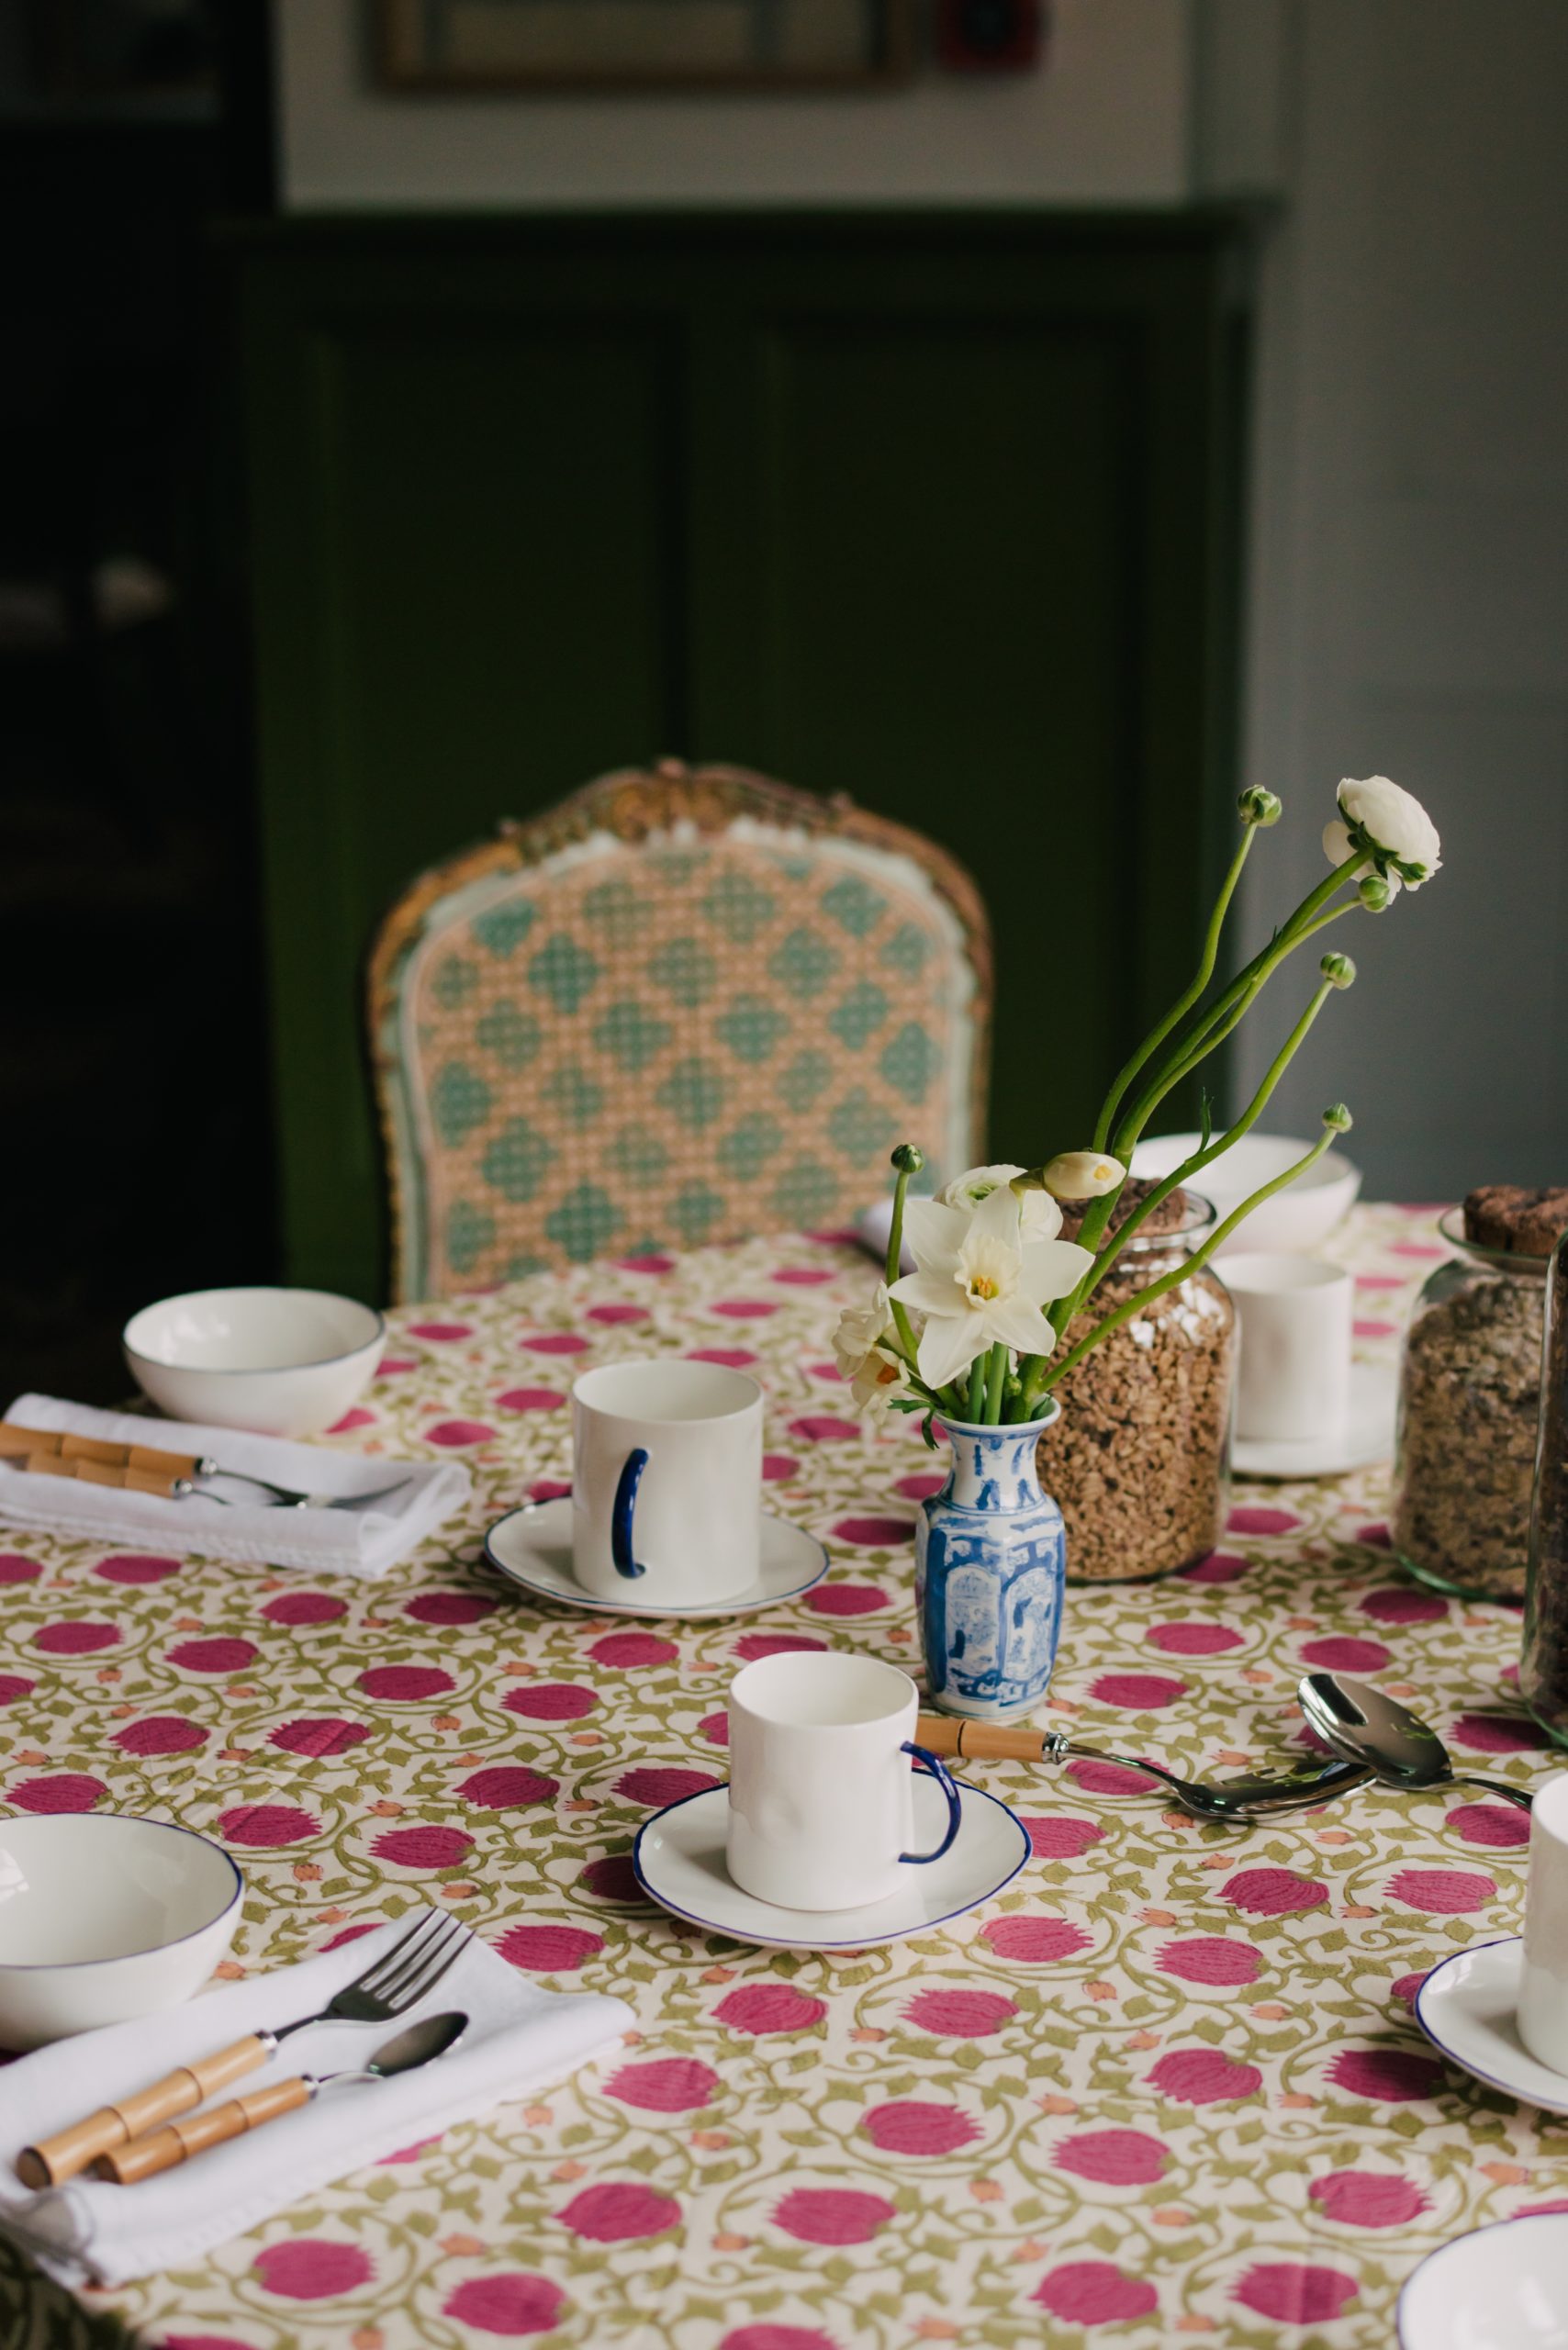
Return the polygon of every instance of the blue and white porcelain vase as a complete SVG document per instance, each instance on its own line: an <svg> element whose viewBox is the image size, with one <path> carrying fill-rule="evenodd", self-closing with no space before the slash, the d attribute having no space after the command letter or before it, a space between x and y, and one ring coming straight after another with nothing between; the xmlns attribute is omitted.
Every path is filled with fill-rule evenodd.
<svg viewBox="0 0 1568 2350"><path fill-rule="evenodd" d="M984 1721L1007 1722L1030 1714L1047 1692L1059 1637L1065 1588L1066 1541L1062 1512L1039 1483L1036 1463L1036 1441L1060 1408L1055 1404L1044 1417L1026 1424L989 1426L937 1419L951 1447L952 1467L942 1490L924 1502L915 1537L916 1592L930 1702L942 1712Z"/></svg>

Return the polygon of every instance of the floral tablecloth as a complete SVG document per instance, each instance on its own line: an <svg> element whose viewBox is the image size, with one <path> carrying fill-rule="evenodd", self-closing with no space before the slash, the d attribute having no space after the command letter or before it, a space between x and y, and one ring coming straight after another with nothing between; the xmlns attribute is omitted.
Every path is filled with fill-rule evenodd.
<svg viewBox="0 0 1568 2350"><path fill-rule="evenodd" d="M858 1423L834 1378L828 1334L874 1273L841 1239L802 1237L582 1270L399 1315L379 1381L333 1440L375 1453L469 1460L480 1494L468 1517L378 1584L337 1583L32 1538L0 1555L0 1802L37 1813L100 1804L175 1816L226 1841L250 1880L232 1968L273 1968L433 1897L544 1983L618 1992L635 2008L640 2036L603 2067L362 2173L185 2271L71 2300L0 2249L0 2340L57 2345L125 2338L186 2350L489 2350L497 2343L671 2344L675 2350L900 2350L907 2344L1294 2344L1386 2350L1396 2288L1425 2250L1473 2225L1568 2199L1568 2129L1445 2069L1409 2012L1422 1972L1465 1943L1518 1929L1526 1820L1495 1800L1376 1795L1244 1834L1190 1822L1103 1767L969 1766L1028 1819L1037 1857L998 1898L941 1930L857 1955L756 1953L676 1923L638 1897L628 1848L649 1810L724 1775L724 1688L740 1662L778 1646L840 1646L912 1663L911 1516L940 1473L910 1422ZM1293 1683L1311 1664L1343 1667L1411 1691L1467 1757L1528 1782L1547 1762L1513 1692L1518 1613L1442 1600L1393 1568L1383 1527L1386 1471L1312 1485L1239 1488L1224 1550L1176 1582L1072 1594L1049 1718L1204 1772L1281 1761L1297 1738ZM485 1521L522 1496L565 1489L570 1379L588 1363L664 1348L748 1367L767 1387L769 1505L823 1537L832 1572L805 1599L766 1617L675 1628L523 1605L478 1561ZM1338 1243L1358 1275L1362 1348L1391 1359L1413 1285L1442 1250L1429 1210L1361 1209Z"/></svg>

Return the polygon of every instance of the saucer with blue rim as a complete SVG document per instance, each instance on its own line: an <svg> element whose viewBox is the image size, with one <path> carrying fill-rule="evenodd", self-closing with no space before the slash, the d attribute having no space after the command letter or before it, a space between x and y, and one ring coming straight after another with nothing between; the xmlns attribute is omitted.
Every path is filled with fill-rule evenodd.
<svg viewBox="0 0 1568 2350"><path fill-rule="evenodd" d="M960 1823L953 1845L938 1861L904 1870L899 1888L880 1901L844 1910L805 1912L770 1904L743 1891L728 1874L725 1855L728 1813L728 1786L707 1789L666 1807L644 1824L633 1850L633 1873L649 1897L678 1919L735 1941L772 1948L805 1951L857 1950L935 1930L1002 1891L1032 1854L1030 1832L1005 1803L967 1782L959 1781ZM935 1780L917 1774L912 1784L915 1843L938 1841L947 1818L946 1800Z"/></svg>
<svg viewBox="0 0 1568 2350"><path fill-rule="evenodd" d="M830 1563L823 1544L791 1522L765 1512L761 1519L761 1566L756 1583L722 1600L652 1602L633 1596L630 1584L627 1598L606 1598L588 1592L577 1579L573 1567L571 1497L567 1495L521 1506L498 1520L487 1532L483 1556L496 1572L532 1596L597 1615L619 1614L647 1619L702 1620L752 1613L800 1596L822 1580Z"/></svg>
<svg viewBox="0 0 1568 2350"><path fill-rule="evenodd" d="M1568 2114L1568 2076L1545 2065L1527 2051L1518 2033L1516 2019L1522 1965L1523 1937L1512 1936L1469 1946L1433 1969L1422 1982L1416 1999L1416 2018L1434 2047L1473 2077L1531 2107L1557 2114Z"/></svg>
<svg viewBox="0 0 1568 2350"><path fill-rule="evenodd" d="M1395 2314L1399 2350L1568 2350L1568 2212L1529 2212L1463 2233L1437 2247L1411 2272L1399 2296Z"/></svg>

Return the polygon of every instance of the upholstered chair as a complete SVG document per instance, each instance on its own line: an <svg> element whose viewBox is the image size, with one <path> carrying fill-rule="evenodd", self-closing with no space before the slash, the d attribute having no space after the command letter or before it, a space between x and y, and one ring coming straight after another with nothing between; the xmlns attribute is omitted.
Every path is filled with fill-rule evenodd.
<svg viewBox="0 0 1568 2350"><path fill-rule="evenodd" d="M736 768L666 764L608 776L420 876L386 914L372 950L368 981L371 1051L390 1185L394 1295L406 1300L506 1280L574 1260L686 1248L790 1228L839 1228L889 1184L889 1149L904 1136L920 1141L938 1180L978 1156L988 1066L991 961L987 920L972 882L946 854L905 827Z"/></svg>

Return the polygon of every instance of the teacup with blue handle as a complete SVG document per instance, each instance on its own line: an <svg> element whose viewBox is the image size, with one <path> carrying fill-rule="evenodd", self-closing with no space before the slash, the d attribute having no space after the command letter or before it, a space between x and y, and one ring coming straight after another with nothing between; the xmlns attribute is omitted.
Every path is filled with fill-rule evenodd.
<svg viewBox="0 0 1568 2350"><path fill-rule="evenodd" d="M757 1581L760 1572L763 1393L754 1379L725 1366L673 1358L610 1364L584 1373L573 1385L573 1556L576 1579L590 1595L656 1610L710 1606L740 1595Z"/></svg>

